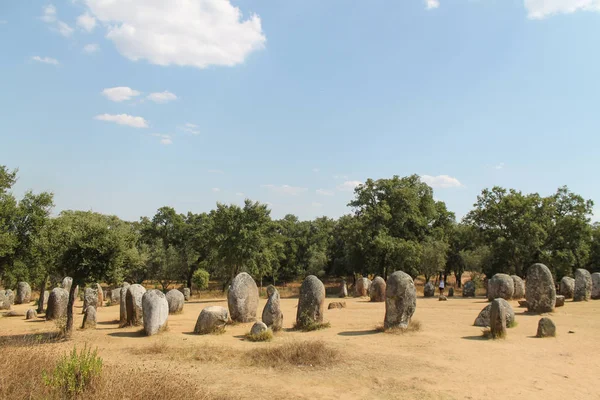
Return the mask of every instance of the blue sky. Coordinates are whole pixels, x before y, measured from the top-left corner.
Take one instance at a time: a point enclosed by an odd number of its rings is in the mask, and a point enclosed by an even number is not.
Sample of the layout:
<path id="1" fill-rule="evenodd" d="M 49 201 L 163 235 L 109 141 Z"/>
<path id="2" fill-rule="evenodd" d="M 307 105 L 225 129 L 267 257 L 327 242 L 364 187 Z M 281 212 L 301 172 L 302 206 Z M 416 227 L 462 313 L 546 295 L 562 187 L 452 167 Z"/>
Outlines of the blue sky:
<path id="1" fill-rule="evenodd" d="M 29 189 L 54 191 L 57 209 L 89 209 L 135 220 L 167 204 L 182 212 L 210 211 L 217 201 L 241 203 L 245 197 L 270 203 L 276 219 L 291 212 L 303 219 L 324 215 L 337 217 L 347 212 L 354 185 L 365 180 L 418 173 L 434 187 L 435 195 L 460 217 L 470 210 L 482 188 L 498 185 L 547 195 L 563 184 L 600 205 L 600 157 L 599 67 L 600 0 L 419 0 L 389 1 L 305 0 L 268 1 L 246 0 L 81 0 L 45 1 L 0 0 L 0 136 L 0 163 L 20 169 L 17 194 Z"/>

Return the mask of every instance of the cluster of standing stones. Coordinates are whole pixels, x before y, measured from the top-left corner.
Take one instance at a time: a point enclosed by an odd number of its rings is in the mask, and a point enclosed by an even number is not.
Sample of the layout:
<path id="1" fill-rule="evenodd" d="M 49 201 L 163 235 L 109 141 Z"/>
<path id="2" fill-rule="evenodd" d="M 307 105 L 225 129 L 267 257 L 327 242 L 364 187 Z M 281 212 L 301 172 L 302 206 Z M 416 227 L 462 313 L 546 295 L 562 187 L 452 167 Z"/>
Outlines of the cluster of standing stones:
<path id="1" fill-rule="evenodd" d="M 474 326 L 489 327 L 492 337 L 505 337 L 507 329 L 515 325 L 515 314 L 508 300 L 516 300 L 531 313 L 540 314 L 550 312 L 564 304 L 564 300 L 583 301 L 600 298 L 600 273 L 590 274 L 586 269 L 576 269 L 574 278 L 563 277 L 560 283 L 558 296 L 551 271 L 544 264 L 534 264 L 528 269 L 526 282 L 516 275 L 496 274 L 488 281 L 487 297 L 490 302 L 479 314 L 474 322 Z M 96 310 L 107 300 L 112 305 L 120 304 L 120 327 L 131 326 L 142 326 L 146 335 L 151 336 L 163 331 L 167 326 L 169 315 L 183 312 L 185 302 L 191 298 L 190 288 L 173 289 L 165 294 L 158 290 L 146 290 L 142 285 L 125 283 L 120 287 L 104 292 L 98 283 L 84 289 L 83 296 L 83 329 L 96 328 Z M 267 286 L 268 299 L 262 311 L 261 321 L 257 321 L 259 293 L 256 283 L 249 274 L 242 272 L 233 279 L 227 295 L 228 307 L 212 306 L 204 308 L 197 319 L 194 332 L 200 334 L 222 332 L 227 324 L 233 322 L 245 323 L 255 322 L 250 332 L 253 336 L 269 330 L 277 331 L 282 329 L 283 323 L 279 291 L 273 286 Z M 354 288 L 357 297 L 368 297 L 371 302 L 385 302 L 384 329 L 407 328 L 416 309 L 416 289 L 413 279 L 401 270 L 390 275 L 387 282 L 379 276 L 372 281 L 364 277 L 357 279 Z M 305 278 L 300 288 L 295 327 L 301 329 L 316 323 L 321 324 L 324 320 L 325 285 L 315 276 L 311 275 Z M 54 320 L 66 317 L 70 289 L 73 282 L 70 277 L 65 277 L 61 286 L 45 292 L 46 319 Z M 9 310 L 13 304 L 28 304 L 31 300 L 32 290 L 28 283 L 19 281 L 15 294 L 11 289 L 0 291 L 0 309 Z M 544 317 L 538 323 L 537 337 L 555 336 L 556 328 L 551 319 Z M 475 285 L 472 280 L 463 285 L 463 297 L 475 297 Z M 339 298 L 348 297 L 348 287 L 346 281 L 342 279 L 339 290 Z M 424 288 L 424 297 L 434 297 L 435 288 L 429 281 Z M 345 308 L 346 302 L 331 302 L 328 309 Z M 26 319 L 37 319 L 37 310 L 29 309 L 25 315 Z M 455 295 L 451 287 L 449 297 Z M 440 300 L 446 300 L 445 296 L 440 296 Z M 77 286 L 74 292 L 76 297 L 78 290 Z"/>

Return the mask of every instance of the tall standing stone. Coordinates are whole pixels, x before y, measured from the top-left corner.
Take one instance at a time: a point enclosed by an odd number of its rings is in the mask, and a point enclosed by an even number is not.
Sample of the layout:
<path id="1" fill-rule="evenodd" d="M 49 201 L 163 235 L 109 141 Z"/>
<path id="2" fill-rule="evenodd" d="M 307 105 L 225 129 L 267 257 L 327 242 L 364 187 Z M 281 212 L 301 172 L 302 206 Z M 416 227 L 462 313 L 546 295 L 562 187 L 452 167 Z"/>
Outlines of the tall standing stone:
<path id="1" fill-rule="evenodd" d="M 281 330 L 283 322 L 283 314 L 281 310 L 280 303 L 280 296 L 278 290 L 274 286 L 270 285 L 267 288 L 268 299 L 262 313 L 262 322 L 264 323 L 274 331 Z"/>
<path id="2" fill-rule="evenodd" d="M 184 296 L 184 300 L 187 301 L 189 301 L 191 297 L 191 292 L 190 288 L 186 287 L 184 287 L 182 292 Z"/>
<path id="3" fill-rule="evenodd" d="M 506 336 L 507 326 L 507 312 L 506 308 L 502 306 L 501 299 L 493 299 L 491 304 L 490 319 L 490 328 L 491 334 L 493 338 L 502 338 Z"/>
<path id="4" fill-rule="evenodd" d="M 556 291 L 552 275 L 548 267 L 543 264 L 537 263 L 530 266 L 527 272 L 526 287 L 526 298 L 529 312 L 540 313 L 550 312 L 554 309 L 556 300 Z"/>
<path id="5" fill-rule="evenodd" d="M 566 276 L 561 279 L 560 286 L 560 294 L 564 296 L 566 300 L 567 299 L 572 299 L 574 295 L 575 283 L 575 279 L 567 276 Z"/>
<path id="6" fill-rule="evenodd" d="M 600 272 L 596 272 L 592 274 L 591 275 L 592 281 L 592 285 L 591 298 L 595 300 L 600 298 Z"/>
<path id="7" fill-rule="evenodd" d="M 356 280 L 355 290 L 355 293 L 357 297 L 364 297 L 368 296 L 368 292 L 371 282 L 368 278 L 364 277 L 362 277 Z"/>
<path id="8" fill-rule="evenodd" d="M 434 283 L 428 282 L 424 285 L 424 297 L 433 297 L 435 294 L 435 288 L 433 284 Z"/>
<path id="9" fill-rule="evenodd" d="M 144 332 L 145 332 L 147 336 L 152 336 L 160 332 L 166 328 L 169 314 L 169 305 L 166 297 L 161 291 L 154 289 L 144 293 L 142 297 L 142 303 Z M 178 290 L 177 292 L 181 294 Z"/>
<path id="10" fill-rule="evenodd" d="M 384 329 L 397 328 L 407 329 L 407 328 L 416 309 L 416 289 L 412 278 L 407 274 L 401 271 L 395 271 L 388 279 L 386 287 L 386 310 L 384 324 Z"/>
<path id="11" fill-rule="evenodd" d="M 82 329 L 94 329 L 96 328 L 97 320 L 97 315 L 96 308 L 93 306 L 89 305 L 85 311 L 82 325 Z"/>
<path id="12" fill-rule="evenodd" d="M 10 309 L 11 306 L 14 305 L 15 296 L 14 292 L 10 289 L 7 289 L 5 292 L 5 304 L 7 304 L 8 308 L 6 309 Z"/>
<path id="13" fill-rule="evenodd" d="M 345 280 L 342 280 L 340 284 L 339 292 L 339 296 L 340 298 L 344 298 L 348 296 L 348 293 L 347 284 Z"/>
<path id="14" fill-rule="evenodd" d="M 92 306 L 96 309 L 98 305 L 98 294 L 97 290 L 90 287 L 88 287 L 84 289 L 84 301 L 82 313 L 86 314 L 85 313 L 88 307 Z"/>
<path id="15" fill-rule="evenodd" d="M 296 321 L 296 327 L 302 329 L 314 323 L 323 323 L 324 312 L 325 288 L 322 282 L 315 275 L 309 275 L 304 280 L 300 288 Z"/>
<path id="16" fill-rule="evenodd" d="M 113 305 L 120 304 L 121 298 L 121 288 L 119 287 L 120 288 L 115 288 L 110 290 L 109 296 L 111 305 Z"/>
<path id="17" fill-rule="evenodd" d="M 488 300 L 491 301 L 497 298 L 501 298 L 506 300 L 510 300 L 513 296 L 515 284 L 513 278 L 506 274 L 498 273 L 493 276 L 488 282 Z"/>
<path id="18" fill-rule="evenodd" d="M 46 317 L 47 320 L 52 320 L 59 319 L 66 316 L 69 297 L 69 292 L 62 288 L 54 288 L 50 293 L 47 304 Z"/>
<path id="19" fill-rule="evenodd" d="M 232 321 L 241 322 L 248 322 L 255 321 L 257 312 L 259 296 L 258 292 L 258 288 L 252 277 L 247 272 L 242 272 L 235 277 L 232 282 L 228 294 L 228 305 L 229 311 Z"/>
<path id="20" fill-rule="evenodd" d="M 7 299 L 5 292 L 5 290 L 0 290 L 0 310 L 9 310 L 10 308 L 10 304 L 8 304 Z"/>
<path id="21" fill-rule="evenodd" d="M 19 282 L 17 286 L 17 291 L 15 299 L 15 304 L 26 304 L 30 303 L 31 299 L 31 289 L 30 285 L 26 282 Z"/>
<path id="22" fill-rule="evenodd" d="M 475 297 L 476 291 L 476 287 L 474 282 L 472 281 L 468 281 L 463 285 L 463 289 L 462 293 L 463 297 Z"/>
<path id="23" fill-rule="evenodd" d="M 519 276 L 515 275 L 511 275 L 514 285 L 514 289 L 512 299 L 518 300 L 524 298 L 525 296 L 525 283 Z"/>
<path id="24" fill-rule="evenodd" d="M 383 278 L 378 276 L 372 282 L 369 289 L 369 296 L 371 302 L 384 302 L 386 294 L 386 283 Z"/>
<path id="25" fill-rule="evenodd" d="M 126 325 L 128 320 L 127 316 L 127 312 L 126 299 L 127 289 L 129 288 L 130 284 L 126 282 L 124 282 L 122 287 L 120 290 L 120 325 L 122 326 Z"/>
<path id="26" fill-rule="evenodd" d="M 73 281 L 74 280 L 70 277 L 65 277 L 62 282 L 62 288 L 66 290 L 69 294 Z M 74 299 L 77 299 L 79 291 L 79 287 L 77 286 L 74 293 Z"/>
<path id="27" fill-rule="evenodd" d="M 96 290 L 97 292 L 97 307 L 102 307 L 105 298 L 103 290 L 100 284 L 98 283 L 96 283 L 92 285 L 92 288 Z"/>
<path id="28" fill-rule="evenodd" d="M 573 301 L 587 301 L 591 298 L 592 282 L 592 278 L 588 270 L 582 269 L 577 269 L 575 272 L 575 281 L 574 294 Z"/>
<path id="29" fill-rule="evenodd" d="M 134 326 L 138 326 L 142 324 L 143 319 L 142 302 L 142 298 L 146 290 L 144 287 L 138 284 L 134 284 L 127 287 L 126 298 L 127 320 L 127 325 Z"/>
<path id="30" fill-rule="evenodd" d="M 171 289 L 166 295 L 166 299 L 168 303 L 169 314 L 178 314 L 182 312 L 184 307 L 185 297 L 184 299 L 184 294 L 180 291 L 176 289 Z"/>

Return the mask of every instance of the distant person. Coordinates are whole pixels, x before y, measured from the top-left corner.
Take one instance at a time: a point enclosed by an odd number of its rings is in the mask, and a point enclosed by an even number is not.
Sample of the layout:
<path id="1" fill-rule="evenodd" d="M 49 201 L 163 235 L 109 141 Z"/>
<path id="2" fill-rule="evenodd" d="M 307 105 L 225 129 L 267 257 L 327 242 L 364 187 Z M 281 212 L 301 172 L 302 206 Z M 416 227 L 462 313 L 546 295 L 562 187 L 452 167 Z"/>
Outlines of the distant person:
<path id="1" fill-rule="evenodd" d="M 440 295 L 443 295 L 445 286 L 445 283 L 443 279 L 441 279 L 439 283 L 439 289 Z"/>

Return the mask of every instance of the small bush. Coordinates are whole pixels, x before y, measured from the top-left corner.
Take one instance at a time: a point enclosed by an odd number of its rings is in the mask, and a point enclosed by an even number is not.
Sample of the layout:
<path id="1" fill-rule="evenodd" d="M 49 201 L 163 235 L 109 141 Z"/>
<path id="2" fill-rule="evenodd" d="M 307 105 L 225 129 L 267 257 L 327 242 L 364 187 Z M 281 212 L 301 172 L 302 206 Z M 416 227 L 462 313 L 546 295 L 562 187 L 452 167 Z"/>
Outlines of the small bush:
<path id="1" fill-rule="evenodd" d="M 194 286 L 195 286 L 197 290 L 203 290 L 208 288 L 208 287 L 210 276 L 209 272 L 203 269 L 199 269 L 194 272 L 194 273 L 192 277 L 192 282 Z"/>
<path id="2" fill-rule="evenodd" d="M 513 319 L 508 325 L 507 323 L 507 328 L 513 328 L 518 326 L 518 322 L 515 320 L 517 319 Z"/>
<path id="3" fill-rule="evenodd" d="M 313 319 L 308 313 L 303 313 L 295 323 L 294 322 L 293 329 L 296 330 L 300 330 L 305 332 L 318 330 L 322 329 L 329 328 L 332 326 L 329 322 L 318 322 Z"/>
<path id="4" fill-rule="evenodd" d="M 97 354 L 97 350 L 92 351 L 85 346 L 83 350 L 78 354 L 75 346 L 71 353 L 62 357 L 58 362 L 51 374 L 47 374 L 44 370 L 43 378 L 46 385 L 60 391 L 66 398 L 72 398 L 79 395 L 92 386 L 100 378 L 102 370 L 102 360 Z"/>
<path id="5" fill-rule="evenodd" d="M 313 341 L 291 342 L 279 346 L 262 348 L 253 350 L 246 353 L 245 356 L 250 365 L 254 366 L 284 368 L 291 366 L 299 366 L 318 367 L 331 365 L 340 360 L 340 355 L 338 351 L 330 347 L 323 342 L 324 341 Z"/>
<path id="6" fill-rule="evenodd" d="M 273 338 L 273 332 L 269 329 L 267 329 L 267 330 L 255 335 L 254 335 L 249 332 L 245 335 L 246 340 L 248 340 L 252 342 L 260 342 L 271 341 Z"/>

